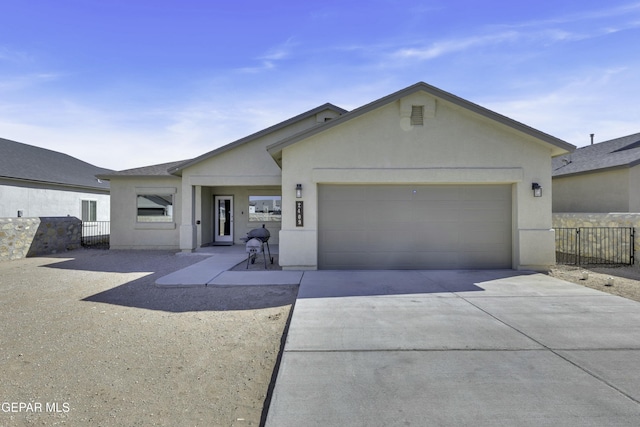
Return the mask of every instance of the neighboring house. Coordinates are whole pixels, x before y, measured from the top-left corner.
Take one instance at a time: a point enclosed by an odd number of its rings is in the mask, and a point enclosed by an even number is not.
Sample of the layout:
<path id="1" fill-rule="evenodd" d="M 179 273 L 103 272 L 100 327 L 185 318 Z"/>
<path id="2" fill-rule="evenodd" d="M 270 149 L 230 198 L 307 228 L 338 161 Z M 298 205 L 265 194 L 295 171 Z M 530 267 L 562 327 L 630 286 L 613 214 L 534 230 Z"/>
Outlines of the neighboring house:
<path id="1" fill-rule="evenodd" d="M 0 138 L 0 217 L 39 217 L 72 216 L 85 221 L 108 221 L 110 217 L 110 187 L 108 181 L 99 180 L 95 175 L 113 172 L 111 170 L 97 167 L 65 154 L 5 139 Z"/>
<path id="2" fill-rule="evenodd" d="M 616 212 L 640 212 L 640 133 L 627 136 L 579 148 L 572 153 L 555 158 L 552 164 L 553 186 L 553 212 L 611 213 Z"/>
<path id="3" fill-rule="evenodd" d="M 349 112 L 329 103 L 190 160 L 106 174 L 98 177 L 111 180 L 112 212 L 111 248 L 162 248 L 189 251 L 208 244 L 241 244 L 246 232 L 263 224 L 271 231 L 271 243 L 279 243 L 279 264 L 285 269 L 412 269 L 489 268 L 545 269 L 555 263 L 554 234 L 551 224 L 551 158 L 574 150 L 574 146 L 424 83 L 418 83 Z M 160 197 L 172 206 L 164 216 L 139 215 L 146 200 Z M 534 197 L 533 183 L 543 187 L 542 197 Z"/>

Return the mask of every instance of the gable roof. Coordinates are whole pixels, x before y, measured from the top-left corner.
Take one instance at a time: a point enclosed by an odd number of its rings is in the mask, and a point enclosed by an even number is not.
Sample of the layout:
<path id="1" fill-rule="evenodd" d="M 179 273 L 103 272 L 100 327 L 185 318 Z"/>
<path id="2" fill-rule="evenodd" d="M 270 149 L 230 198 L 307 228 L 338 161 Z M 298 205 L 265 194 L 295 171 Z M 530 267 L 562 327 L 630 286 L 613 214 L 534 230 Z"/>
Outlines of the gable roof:
<path id="1" fill-rule="evenodd" d="M 109 183 L 99 181 L 96 175 L 112 172 L 108 169 L 100 168 L 65 154 L 58 152 L 13 141 L 8 139 L 0 138 L 0 177 L 17 180 L 53 184 L 91 189 L 109 190 Z"/>
<path id="2" fill-rule="evenodd" d="M 98 178 L 108 180 L 117 177 L 160 177 L 164 176 L 169 177 L 174 177 L 174 175 L 170 174 L 168 170 L 188 161 L 189 160 L 180 160 L 182 161 L 177 161 L 160 164 L 141 167 L 118 171 L 113 171 L 109 173 L 99 175 Z"/>
<path id="3" fill-rule="evenodd" d="M 346 113 L 348 111 L 329 103 L 325 104 L 291 118 L 267 128 L 218 148 L 193 159 L 185 161 L 179 164 L 169 168 L 168 173 L 179 175 L 183 169 L 198 163 L 242 145 L 279 130 L 299 121 L 313 116 L 323 111 L 330 110 L 340 114 Z"/>
<path id="4" fill-rule="evenodd" d="M 562 176 L 600 171 L 608 169 L 631 167 L 640 164 L 640 133 L 630 135 L 578 148 L 573 153 L 554 158 L 552 162 L 552 173 L 553 177 Z"/>
<path id="5" fill-rule="evenodd" d="M 419 91 L 423 91 L 435 97 L 449 102 L 536 138 L 549 144 L 554 148 L 552 155 L 559 155 L 575 149 L 573 145 L 492 111 L 423 82 L 418 83 L 372 102 L 327 122 L 320 126 L 311 128 L 271 145 L 267 147 L 267 151 L 279 162 L 281 155 L 281 151 L 285 148 L 302 140 L 362 115 Z"/>

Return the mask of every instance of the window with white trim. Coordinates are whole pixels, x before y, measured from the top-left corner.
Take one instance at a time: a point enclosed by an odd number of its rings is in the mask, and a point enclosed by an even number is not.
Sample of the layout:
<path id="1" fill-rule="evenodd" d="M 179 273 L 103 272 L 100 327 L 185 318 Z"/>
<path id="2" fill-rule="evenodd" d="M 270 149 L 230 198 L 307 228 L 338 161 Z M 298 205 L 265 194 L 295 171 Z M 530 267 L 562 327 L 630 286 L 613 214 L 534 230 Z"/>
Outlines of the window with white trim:
<path id="1" fill-rule="evenodd" d="M 97 221 L 97 201 L 93 200 L 81 200 L 81 220 L 85 222 Z"/>

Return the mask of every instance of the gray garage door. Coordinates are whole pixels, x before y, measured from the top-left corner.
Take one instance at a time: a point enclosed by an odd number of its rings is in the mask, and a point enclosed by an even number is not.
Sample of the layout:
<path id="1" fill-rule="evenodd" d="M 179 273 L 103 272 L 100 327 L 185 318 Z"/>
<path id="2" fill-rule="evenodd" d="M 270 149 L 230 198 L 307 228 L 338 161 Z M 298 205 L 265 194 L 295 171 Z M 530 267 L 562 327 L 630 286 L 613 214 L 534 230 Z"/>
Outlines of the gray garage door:
<path id="1" fill-rule="evenodd" d="M 389 185 L 370 186 L 366 185 L 319 185 L 319 257 L 318 261 L 320 269 L 448 269 L 511 268 L 511 223 L 512 209 L 510 185 L 425 185 L 411 186 Z"/>

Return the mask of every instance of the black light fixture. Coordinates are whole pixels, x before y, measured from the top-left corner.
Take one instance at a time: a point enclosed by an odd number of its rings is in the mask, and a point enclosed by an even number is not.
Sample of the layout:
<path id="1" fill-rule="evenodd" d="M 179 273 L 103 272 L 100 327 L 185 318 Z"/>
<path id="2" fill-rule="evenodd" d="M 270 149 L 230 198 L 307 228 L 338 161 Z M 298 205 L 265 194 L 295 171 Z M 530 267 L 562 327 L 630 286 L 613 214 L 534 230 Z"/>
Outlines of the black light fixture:
<path id="1" fill-rule="evenodd" d="M 534 197 L 541 197 L 542 195 L 542 187 L 537 183 L 532 183 L 532 188 Z"/>
<path id="2" fill-rule="evenodd" d="M 302 196 L 302 184 L 296 184 L 296 198 L 301 198 Z"/>

